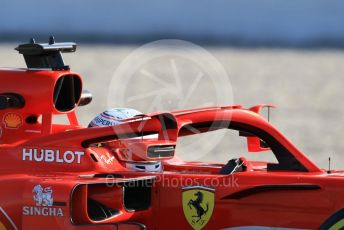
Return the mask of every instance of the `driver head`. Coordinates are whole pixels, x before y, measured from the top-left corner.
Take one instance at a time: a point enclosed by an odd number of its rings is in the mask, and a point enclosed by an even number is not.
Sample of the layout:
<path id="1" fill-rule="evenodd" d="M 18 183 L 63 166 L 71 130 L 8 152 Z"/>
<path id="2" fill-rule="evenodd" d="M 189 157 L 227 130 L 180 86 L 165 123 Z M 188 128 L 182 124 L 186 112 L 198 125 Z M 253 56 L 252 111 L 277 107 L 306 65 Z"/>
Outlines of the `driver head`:
<path id="1" fill-rule="evenodd" d="M 127 119 L 133 118 L 136 116 L 144 114 L 134 109 L 126 108 L 114 108 L 105 111 L 95 117 L 89 124 L 88 128 L 98 127 L 115 126 L 126 122 Z M 134 156 L 126 157 L 127 158 L 118 157 L 120 163 L 129 170 L 136 171 L 158 172 L 162 171 L 162 165 L 160 161 L 133 161 Z M 108 148 L 116 149 L 117 141 L 112 144 L 105 144 Z M 113 151 L 115 155 L 118 154 L 117 151 Z M 135 155 L 135 152 L 130 154 Z"/>
<path id="2" fill-rule="evenodd" d="M 138 115 L 141 115 L 142 113 L 134 109 L 126 108 L 114 108 L 105 111 L 98 115 L 89 123 L 88 127 L 99 127 L 112 126 L 116 125 L 121 124 L 127 119 L 132 118 Z"/>

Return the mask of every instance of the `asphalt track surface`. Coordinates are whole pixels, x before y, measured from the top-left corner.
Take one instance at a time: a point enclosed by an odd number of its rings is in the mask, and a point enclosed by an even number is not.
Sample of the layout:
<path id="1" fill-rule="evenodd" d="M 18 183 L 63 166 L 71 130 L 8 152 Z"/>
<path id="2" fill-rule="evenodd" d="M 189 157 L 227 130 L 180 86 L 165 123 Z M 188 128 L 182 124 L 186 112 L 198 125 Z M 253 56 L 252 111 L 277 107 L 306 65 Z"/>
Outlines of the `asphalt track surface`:
<path id="1" fill-rule="evenodd" d="M 228 74 L 230 84 L 226 85 L 209 76 L 212 72 L 207 73 L 206 66 L 200 66 L 196 61 L 191 62 L 184 57 L 165 56 L 161 58 L 157 57 L 142 63 L 138 66 L 134 63 L 130 64 L 121 62 L 138 46 L 120 46 L 80 45 L 76 54 L 65 54 L 65 62 L 84 77 L 84 86 L 92 92 L 94 97 L 91 104 L 78 110 L 78 114 L 81 122 L 86 125 L 99 113 L 111 107 L 131 107 L 146 112 L 157 110 L 165 110 L 196 107 L 200 105 L 229 104 L 240 104 L 246 107 L 261 103 L 270 103 L 277 106 L 270 114 L 271 122 L 301 150 L 323 168 L 328 168 L 328 157 L 332 158 L 332 168 L 339 169 L 344 169 L 344 108 L 343 104 L 344 96 L 344 50 L 337 50 L 315 49 L 311 50 L 293 49 L 238 49 L 226 47 L 205 47 L 219 62 Z M 243 155 L 248 158 L 259 159 L 270 158 L 269 154 L 259 153 L 247 154 L 245 148 L 245 141 L 235 133 L 226 131 L 217 131 L 202 139 L 197 134 L 187 140 L 180 142 L 179 152 L 186 160 L 204 160 L 224 162 L 233 157 Z M 1 67 L 25 67 L 24 60 L 13 49 L 16 44 L 1 44 L 0 49 Z M 121 69 L 128 69 L 130 75 L 114 73 L 121 64 Z M 173 88 L 178 74 L 179 88 Z M 206 140 L 212 141 L 204 147 Z M 115 90 L 119 94 L 110 94 Z M 186 149 L 181 149 L 184 143 Z M 227 88 L 230 93 L 223 91 Z"/>

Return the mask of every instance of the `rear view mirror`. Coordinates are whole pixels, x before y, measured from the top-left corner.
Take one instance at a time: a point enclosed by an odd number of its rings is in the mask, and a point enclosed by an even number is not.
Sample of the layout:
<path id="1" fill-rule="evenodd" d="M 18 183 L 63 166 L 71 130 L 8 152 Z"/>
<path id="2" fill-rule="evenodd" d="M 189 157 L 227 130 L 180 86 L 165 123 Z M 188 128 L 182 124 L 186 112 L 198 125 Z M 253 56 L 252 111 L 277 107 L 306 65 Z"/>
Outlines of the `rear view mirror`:
<path id="1" fill-rule="evenodd" d="M 253 134 L 252 134 L 248 132 L 243 131 L 239 131 L 239 136 L 242 136 L 247 138 L 247 142 L 248 152 L 259 152 L 266 151 L 270 150 L 270 148 L 267 143 L 258 137 Z"/>
<path id="2" fill-rule="evenodd" d="M 128 157 L 132 160 L 136 161 L 137 160 L 149 160 L 147 161 L 155 160 L 153 161 L 160 160 L 166 160 L 174 158 L 176 144 L 174 141 L 146 140 L 143 142 L 140 140 L 134 139 L 136 140 L 128 140 L 122 141 L 121 151 L 119 151 L 118 157 L 122 160 L 129 160 Z"/>
<path id="3" fill-rule="evenodd" d="M 81 96 L 80 100 L 79 101 L 78 106 L 84 106 L 89 104 L 92 100 L 92 96 L 91 92 L 87 90 L 83 90 Z"/>
<path id="4" fill-rule="evenodd" d="M 239 135 L 247 138 L 247 142 L 248 152 L 259 152 L 271 150 L 267 143 L 258 137 L 248 132 L 243 131 L 239 131 Z M 275 106 L 274 105 L 266 104 L 260 104 L 250 108 L 249 110 L 255 113 L 260 114 L 260 113 L 263 108 L 267 108 L 267 115 L 265 118 L 269 123 L 270 119 L 270 108 L 275 108 Z"/>
<path id="5" fill-rule="evenodd" d="M 266 142 L 255 136 L 249 136 L 251 137 L 247 137 L 247 142 L 248 152 L 259 152 L 266 151 L 270 150 L 270 148 Z"/>

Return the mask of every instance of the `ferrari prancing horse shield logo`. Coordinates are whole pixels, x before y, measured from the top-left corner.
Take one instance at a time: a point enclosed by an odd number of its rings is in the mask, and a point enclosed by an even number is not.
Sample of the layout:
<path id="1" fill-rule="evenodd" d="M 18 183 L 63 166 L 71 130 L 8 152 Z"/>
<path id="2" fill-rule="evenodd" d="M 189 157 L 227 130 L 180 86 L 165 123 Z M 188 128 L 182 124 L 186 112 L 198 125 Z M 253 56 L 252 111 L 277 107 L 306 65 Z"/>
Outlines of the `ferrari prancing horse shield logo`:
<path id="1" fill-rule="evenodd" d="M 182 193 L 182 202 L 184 214 L 188 222 L 194 230 L 199 230 L 206 226 L 210 219 L 212 215 L 214 207 L 214 189 L 206 187 L 198 186 L 192 187 L 184 187 Z"/>

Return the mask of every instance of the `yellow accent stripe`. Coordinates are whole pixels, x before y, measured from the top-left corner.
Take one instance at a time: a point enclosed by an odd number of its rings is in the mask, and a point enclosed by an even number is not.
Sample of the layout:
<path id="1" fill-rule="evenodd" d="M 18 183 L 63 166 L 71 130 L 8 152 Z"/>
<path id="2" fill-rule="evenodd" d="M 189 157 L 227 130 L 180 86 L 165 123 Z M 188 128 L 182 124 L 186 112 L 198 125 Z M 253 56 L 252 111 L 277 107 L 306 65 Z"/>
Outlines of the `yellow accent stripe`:
<path id="1" fill-rule="evenodd" d="M 344 228 L 344 219 L 341 220 L 335 224 L 331 227 L 330 226 L 329 230 L 339 230 L 343 228 Z"/>

